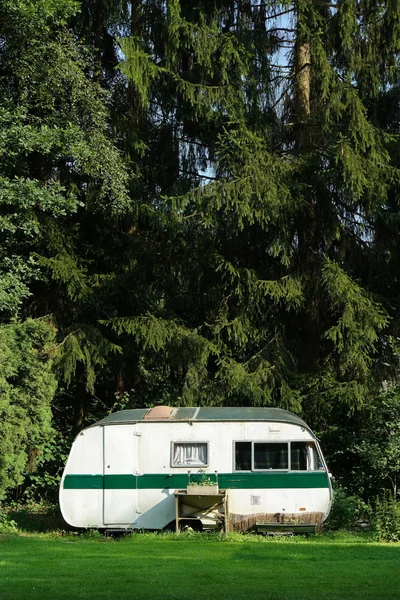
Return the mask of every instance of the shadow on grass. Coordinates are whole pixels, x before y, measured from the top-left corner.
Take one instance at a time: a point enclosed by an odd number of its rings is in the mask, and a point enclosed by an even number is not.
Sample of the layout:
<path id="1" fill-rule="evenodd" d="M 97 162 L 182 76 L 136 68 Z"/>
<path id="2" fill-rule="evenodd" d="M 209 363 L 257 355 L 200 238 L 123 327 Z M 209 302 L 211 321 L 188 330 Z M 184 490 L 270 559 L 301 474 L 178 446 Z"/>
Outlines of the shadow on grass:
<path id="1" fill-rule="evenodd" d="M 72 531 L 72 529 L 64 520 L 61 514 L 59 507 L 55 505 L 45 506 L 37 505 L 29 506 L 17 507 L 9 510 L 7 514 L 8 519 L 14 521 L 18 530 L 31 533 L 48 533 L 58 531 Z"/>

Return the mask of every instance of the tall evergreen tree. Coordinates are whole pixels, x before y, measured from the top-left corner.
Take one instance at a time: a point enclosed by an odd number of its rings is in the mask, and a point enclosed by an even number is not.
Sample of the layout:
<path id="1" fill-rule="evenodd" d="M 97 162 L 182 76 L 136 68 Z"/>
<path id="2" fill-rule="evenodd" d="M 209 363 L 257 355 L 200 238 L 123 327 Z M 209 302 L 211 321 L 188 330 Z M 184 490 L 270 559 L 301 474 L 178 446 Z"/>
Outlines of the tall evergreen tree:
<path id="1" fill-rule="evenodd" d="M 125 58 L 121 68 L 135 87 L 149 119 L 163 132 L 168 122 L 175 141 L 176 174 L 170 189 L 157 185 L 145 199 L 136 235 L 139 241 L 152 234 L 150 253 L 159 248 L 158 261 L 149 271 L 154 301 L 110 322 L 117 331 L 129 333 L 144 352 L 155 351 L 172 377 L 178 379 L 184 393 L 181 402 L 274 404 L 307 412 L 314 420 L 323 418 L 333 406 L 351 410 L 361 405 L 383 377 L 378 351 L 388 324 L 388 302 L 382 299 L 382 287 L 367 268 L 378 250 L 375 225 L 386 216 L 388 203 L 394 201 L 398 176 L 394 136 L 377 113 L 385 101 L 391 113 L 397 101 L 399 10 L 390 2 L 249 2 L 203 2 L 197 5 L 173 0 L 145 6 L 159 7 L 160 26 L 144 28 L 140 34 L 120 41 Z M 150 154 L 151 162 L 162 170 L 158 154 Z M 180 175 L 189 163 L 192 176 L 186 180 Z M 181 194 L 182 183 L 192 189 Z"/>

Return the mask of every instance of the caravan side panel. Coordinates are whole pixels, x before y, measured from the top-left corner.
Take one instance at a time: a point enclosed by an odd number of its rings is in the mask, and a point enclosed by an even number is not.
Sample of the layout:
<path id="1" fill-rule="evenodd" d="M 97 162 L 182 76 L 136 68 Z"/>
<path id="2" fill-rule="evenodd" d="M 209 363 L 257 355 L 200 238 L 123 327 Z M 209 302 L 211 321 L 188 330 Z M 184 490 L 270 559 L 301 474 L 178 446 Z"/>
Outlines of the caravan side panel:
<path id="1" fill-rule="evenodd" d="M 103 500 L 104 504 L 103 521 L 105 526 L 126 527 L 136 520 L 137 514 L 137 498 L 138 492 L 136 483 L 138 472 L 138 438 L 135 425 L 116 425 L 114 426 L 103 427 L 104 453 L 104 493 Z M 125 482 L 121 485 L 121 480 Z"/>
<path id="2" fill-rule="evenodd" d="M 60 493 L 60 506 L 63 516 L 67 523 L 75 527 L 102 527 L 103 520 L 103 427 L 95 427 L 86 430 L 79 434 L 73 443 L 61 482 Z"/>

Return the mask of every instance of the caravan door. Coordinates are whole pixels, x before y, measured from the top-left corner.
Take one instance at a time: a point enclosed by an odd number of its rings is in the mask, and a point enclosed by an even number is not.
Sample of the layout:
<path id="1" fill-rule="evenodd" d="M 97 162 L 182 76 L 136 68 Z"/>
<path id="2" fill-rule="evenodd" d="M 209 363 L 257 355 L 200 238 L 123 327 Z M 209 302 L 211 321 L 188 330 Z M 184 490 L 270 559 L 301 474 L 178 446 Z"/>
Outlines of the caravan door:
<path id="1" fill-rule="evenodd" d="M 136 425 L 114 425 L 103 427 L 103 472 L 104 476 L 103 497 L 103 519 L 104 525 L 126 526 L 131 525 L 136 521 L 138 497 L 137 485 L 138 465 L 138 442 L 139 438 L 137 434 Z"/>

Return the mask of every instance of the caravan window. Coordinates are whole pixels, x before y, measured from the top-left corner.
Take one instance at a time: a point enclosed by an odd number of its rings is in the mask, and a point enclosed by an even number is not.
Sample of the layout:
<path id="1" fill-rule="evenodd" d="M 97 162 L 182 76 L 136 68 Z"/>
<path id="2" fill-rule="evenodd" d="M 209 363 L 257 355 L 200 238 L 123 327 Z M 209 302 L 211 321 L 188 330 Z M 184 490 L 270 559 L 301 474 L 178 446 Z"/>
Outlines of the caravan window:
<path id="1" fill-rule="evenodd" d="M 246 470 L 251 470 L 252 466 L 252 442 L 236 442 L 235 447 L 235 471 Z"/>
<path id="2" fill-rule="evenodd" d="M 318 454 L 314 442 L 291 442 L 291 470 L 303 470 L 314 471 L 322 468 L 322 461 Z"/>
<path id="3" fill-rule="evenodd" d="M 203 467 L 208 465 L 208 444 L 205 442 L 200 443 L 184 442 L 174 442 L 172 446 L 172 466 L 178 466 L 183 467 L 188 466 L 192 467 L 194 466 Z"/>
<path id="4" fill-rule="evenodd" d="M 314 443 L 306 441 L 292 442 L 262 442 L 240 441 L 234 443 L 234 467 L 235 471 L 258 471 L 277 470 L 310 471 L 323 470 L 323 463 L 321 458 Z"/>
<path id="5" fill-rule="evenodd" d="M 288 469 L 288 443 L 254 443 L 254 470 L 284 470 Z"/>

